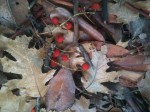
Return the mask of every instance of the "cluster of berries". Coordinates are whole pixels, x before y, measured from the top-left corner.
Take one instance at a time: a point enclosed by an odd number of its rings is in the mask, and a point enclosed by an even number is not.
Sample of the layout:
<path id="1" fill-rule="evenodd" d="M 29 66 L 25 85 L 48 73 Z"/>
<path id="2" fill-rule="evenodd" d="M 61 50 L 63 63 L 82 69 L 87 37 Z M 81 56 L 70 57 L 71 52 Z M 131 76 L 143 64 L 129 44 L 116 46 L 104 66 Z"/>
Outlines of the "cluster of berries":
<path id="1" fill-rule="evenodd" d="M 57 43 L 63 43 L 64 39 L 63 35 L 61 34 L 60 34 L 55 37 L 57 38 L 55 38 Z M 58 17 L 54 17 L 51 19 L 51 23 L 54 25 L 59 25 L 60 23 L 60 22 Z M 64 29 L 71 30 L 73 26 L 72 22 L 68 21 L 69 22 L 66 22 L 64 26 L 66 28 Z"/>
<path id="2" fill-rule="evenodd" d="M 53 51 L 52 58 L 50 61 L 50 65 L 53 67 L 57 67 L 58 66 L 57 62 L 58 64 L 58 58 L 60 55 L 61 60 L 65 62 L 67 62 L 69 59 L 68 55 L 64 54 L 61 54 L 60 50 L 56 49 Z M 90 66 L 89 65 L 88 63 L 86 63 L 82 64 L 82 67 L 81 67 L 83 71 L 84 71 L 88 70 Z"/>
<path id="3" fill-rule="evenodd" d="M 60 56 L 61 56 L 61 60 L 65 61 L 66 63 L 69 59 L 68 55 L 64 54 L 61 54 L 60 50 L 57 49 L 56 48 L 53 52 L 52 58 L 50 62 L 50 65 L 53 67 L 57 67 L 58 66 L 57 62 L 58 64 L 58 59 L 56 59 Z M 64 41 L 64 36 L 62 34 L 58 34 L 55 38 L 56 42 L 59 43 L 63 43 Z M 51 23 L 54 25 L 59 25 L 60 23 L 60 21 L 58 17 L 54 17 L 51 19 Z M 72 23 L 73 22 L 66 22 L 64 26 L 67 30 L 71 30 L 73 26 Z"/>
<path id="4" fill-rule="evenodd" d="M 58 64 L 58 57 L 60 56 L 62 61 L 67 62 L 69 59 L 68 55 L 64 54 L 61 54 L 60 50 L 56 49 L 53 51 L 52 59 L 50 61 L 50 65 L 53 67 L 57 67 L 58 66 L 57 62 Z M 64 36 L 62 34 L 58 34 L 60 35 L 57 35 L 55 39 L 57 43 L 63 43 L 64 41 Z M 51 19 L 51 23 L 54 25 L 59 25 L 60 23 L 60 21 L 58 17 L 54 17 Z M 66 28 L 64 29 L 70 30 L 74 27 L 73 26 L 72 22 L 68 21 L 69 22 L 66 22 L 64 26 Z M 99 10 L 100 8 L 100 4 L 99 3 L 95 3 L 91 5 L 91 9 L 95 10 Z M 90 67 L 91 66 L 87 63 L 83 63 L 81 67 L 83 71 L 85 71 L 89 69 Z M 79 10 L 80 13 L 82 9 L 81 8 L 77 9 Z"/>

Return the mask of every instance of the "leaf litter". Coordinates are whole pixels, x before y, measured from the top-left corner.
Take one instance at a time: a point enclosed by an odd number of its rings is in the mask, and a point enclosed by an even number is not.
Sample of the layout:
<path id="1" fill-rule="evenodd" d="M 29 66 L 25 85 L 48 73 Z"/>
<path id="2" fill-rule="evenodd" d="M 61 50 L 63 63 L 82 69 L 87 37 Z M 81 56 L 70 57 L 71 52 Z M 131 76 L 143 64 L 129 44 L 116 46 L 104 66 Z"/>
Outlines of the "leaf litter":
<path id="1" fill-rule="evenodd" d="M 0 82 L 0 111 L 3 112 L 29 112 L 33 111 L 40 112 L 56 111 L 71 112 L 105 112 L 109 111 L 122 112 L 148 112 L 150 107 L 148 86 L 149 80 L 149 38 L 147 38 L 149 35 L 149 16 L 148 1 L 134 1 L 130 0 L 126 1 L 122 0 L 120 1 L 112 0 L 108 1 L 100 0 L 93 1 L 89 0 L 84 1 L 80 0 L 69 1 L 65 0 L 51 0 L 39 0 L 36 2 L 33 0 L 28 0 L 28 8 L 27 5 L 27 1 L 16 2 L 14 1 L 9 3 L 10 9 L 7 7 L 0 7 L 7 10 L 13 15 L 9 22 L 7 21 L 0 26 L 1 31 L 0 42 L 0 76 L 2 80 Z M 57 36 L 61 34 L 64 37 L 61 43 L 57 40 Z M 53 24 L 52 19 L 57 17 L 58 24 Z M 0 13 L 2 18 L 6 19 L 5 13 Z M 10 22 L 15 22 L 16 21 L 18 23 L 11 27 Z M 56 49 L 59 53 L 56 57 L 54 54 Z M 3 23 L 4 19 L 0 19 L 0 22 Z M 23 2 L 26 4 L 21 8 Z M 21 13 L 21 17 L 17 16 Z M 24 15 L 19 9 L 21 9 Z"/>

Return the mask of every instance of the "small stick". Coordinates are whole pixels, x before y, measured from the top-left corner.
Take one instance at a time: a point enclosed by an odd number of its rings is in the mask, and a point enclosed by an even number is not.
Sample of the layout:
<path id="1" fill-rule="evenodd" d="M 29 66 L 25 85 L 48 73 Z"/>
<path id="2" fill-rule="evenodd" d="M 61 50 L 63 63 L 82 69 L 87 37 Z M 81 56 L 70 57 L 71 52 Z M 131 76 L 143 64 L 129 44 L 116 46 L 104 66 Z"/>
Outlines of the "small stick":
<path id="1" fill-rule="evenodd" d="M 75 16 L 74 18 L 74 31 L 73 42 L 76 43 L 77 43 L 77 42 L 79 38 L 79 29 L 78 20 L 78 16 Z M 78 12 L 78 0 L 74 0 L 74 15 L 76 15 Z"/>
<path id="2" fill-rule="evenodd" d="M 88 62 L 90 66 L 94 69 L 94 66 L 88 54 L 84 48 L 81 44 L 78 44 L 78 46 L 86 62 Z"/>
<path id="3" fill-rule="evenodd" d="M 73 4 L 65 1 L 59 0 L 51 0 L 51 2 L 53 2 L 57 4 L 63 5 L 71 8 L 73 7 Z"/>

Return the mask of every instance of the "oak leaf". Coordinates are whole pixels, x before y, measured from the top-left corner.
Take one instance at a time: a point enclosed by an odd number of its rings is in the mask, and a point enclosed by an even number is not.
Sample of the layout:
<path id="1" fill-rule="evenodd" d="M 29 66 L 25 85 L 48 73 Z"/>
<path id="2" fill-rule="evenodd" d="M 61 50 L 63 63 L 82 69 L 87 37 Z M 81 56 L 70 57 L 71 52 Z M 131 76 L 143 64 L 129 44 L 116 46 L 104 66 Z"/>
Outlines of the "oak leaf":
<path id="1" fill-rule="evenodd" d="M 25 36 L 19 37 L 16 38 L 16 40 L 12 40 L 3 36 L 1 36 L 0 39 L 0 49 L 2 49 L 10 53 L 17 61 L 12 61 L 5 57 L 0 59 L 1 62 L 3 67 L 3 71 L 5 72 L 18 74 L 22 75 L 22 79 L 21 80 L 15 79 L 9 81 L 4 85 L 8 87 L 9 87 L 10 90 L 17 88 L 21 89 L 20 90 L 20 94 L 22 95 L 34 97 L 44 96 L 47 91 L 48 87 L 46 86 L 45 85 L 46 82 L 52 78 L 55 71 L 56 70 L 51 70 L 50 72 L 43 74 L 41 71 L 43 60 L 38 56 L 40 52 L 40 50 L 32 49 L 28 49 L 28 44 L 31 38 Z"/>

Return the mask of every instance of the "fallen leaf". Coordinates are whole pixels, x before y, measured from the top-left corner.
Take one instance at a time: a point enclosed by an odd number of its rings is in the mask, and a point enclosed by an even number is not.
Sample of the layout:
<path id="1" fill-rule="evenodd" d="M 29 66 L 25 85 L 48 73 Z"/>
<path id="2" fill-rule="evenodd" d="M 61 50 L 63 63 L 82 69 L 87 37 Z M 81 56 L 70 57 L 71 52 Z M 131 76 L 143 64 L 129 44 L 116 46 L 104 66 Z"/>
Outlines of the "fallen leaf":
<path id="1" fill-rule="evenodd" d="M 110 59 L 106 57 L 107 49 L 106 45 L 104 45 L 101 47 L 101 51 L 97 51 L 96 48 L 93 47 L 91 43 L 88 44 L 91 45 L 90 49 L 88 50 L 91 50 L 86 52 L 91 52 L 91 60 L 95 68 L 93 69 L 91 66 L 90 69 L 86 72 L 88 72 L 89 78 L 87 81 L 83 80 L 82 81 L 85 88 L 87 88 L 88 91 L 93 92 L 99 92 L 108 93 L 109 90 L 99 83 L 105 82 L 109 82 L 107 81 L 114 82 L 118 75 L 118 73 L 116 72 L 106 72 L 106 70 L 109 66 L 106 64 L 108 63 Z M 85 48 L 86 50 L 88 49 L 86 48 Z"/>
<path id="2" fill-rule="evenodd" d="M 75 98 L 75 86 L 72 75 L 71 71 L 67 69 L 63 68 L 56 74 L 56 76 L 50 80 L 49 85 L 50 86 L 46 95 L 46 109 L 47 111 L 52 110 L 61 111 L 65 110 L 70 107 L 71 107 L 74 102 Z"/>
<path id="3" fill-rule="evenodd" d="M 139 91 L 140 91 L 144 98 L 145 97 L 149 99 L 150 99 L 150 88 L 149 90 L 150 86 L 149 88 L 150 76 L 150 71 L 147 71 L 146 74 L 145 78 L 142 79 L 138 84 Z"/>
<path id="4" fill-rule="evenodd" d="M 108 65 L 111 67 L 108 69 L 113 70 L 113 68 L 117 69 L 118 70 L 128 70 L 133 71 L 144 72 L 150 69 L 149 67 L 150 65 L 149 55 L 129 55 L 125 57 L 123 57 L 108 63 Z"/>
<path id="5" fill-rule="evenodd" d="M 10 53 L 11 55 L 17 59 L 17 61 L 12 61 L 5 57 L 0 59 L 1 62 L 3 67 L 3 71 L 6 72 L 10 73 L 14 73 L 22 75 L 22 79 L 20 80 L 15 79 L 13 80 L 8 81 L 5 85 L 6 86 L 8 86 L 11 90 L 19 87 L 21 95 L 29 96 L 34 97 L 44 96 L 47 91 L 48 88 L 45 85 L 46 82 L 52 78 L 55 71 L 56 70 L 52 70 L 44 75 L 41 71 L 41 69 L 43 61 L 42 59 L 38 57 L 40 50 L 32 49 L 28 49 L 28 44 L 31 38 L 24 36 L 19 38 L 18 36 L 16 39 L 17 40 L 12 40 L 3 36 L 1 36 L 0 39 L 0 49 L 3 49 Z"/>
<path id="6" fill-rule="evenodd" d="M 120 70 L 122 71 L 118 71 L 119 77 L 119 81 L 122 86 L 129 87 L 137 87 L 137 83 L 143 78 L 144 74 L 145 73 L 140 72 L 136 72 L 124 70 Z"/>
<path id="7" fill-rule="evenodd" d="M 82 95 L 81 97 L 78 101 L 77 99 L 75 103 L 72 107 L 71 110 L 75 111 L 76 112 L 96 112 L 96 108 L 89 109 L 90 101 L 84 97 Z"/>
<path id="8" fill-rule="evenodd" d="M 9 87 L 3 87 L 0 92 L 0 97 L 1 95 L 0 100 L 0 105 L 1 109 L 0 107 L 0 112 L 31 112 L 32 108 L 34 107 L 36 102 L 34 101 L 36 100 L 32 100 L 28 102 L 26 102 L 26 96 L 17 96 L 13 95 L 13 94 L 9 89 Z"/>
<path id="9" fill-rule="evenodd" d="M 134 5 L 140 9 L 142 9 L 150 12 L 150 6 L 149 8 L 150 4 L 150 1 L 139 1 L 137 2 L 136 2 L 132 5 Z"/>
<path id="10" fill-rule="evenodd" d="M 107 48 L 107 52 L 108 51 L 106 55 L 108 58 L 116 57 L 120 57 L 125 56 L 129 54 L 129 51 L 126 49 L 120 46 L 111 44 L 106 44 Z"/>
<path id="11" fill-rule="evenodd" d="M 117 16 L 116 21 L 118 23 L 130 23 L 128 22 L 133 21 L 139 18 L 139 14 L 137 13 L 135 13 L 130 10 L 124 6 L 122 4 L 120 7 L 120 5 L 116 3 L 117 4 L 109 3 L 108 5 L 109 13 L 113 15 L 116 15 Z"/>

